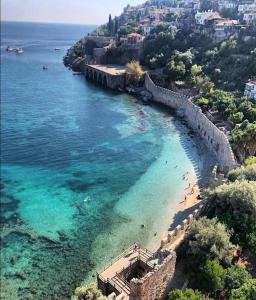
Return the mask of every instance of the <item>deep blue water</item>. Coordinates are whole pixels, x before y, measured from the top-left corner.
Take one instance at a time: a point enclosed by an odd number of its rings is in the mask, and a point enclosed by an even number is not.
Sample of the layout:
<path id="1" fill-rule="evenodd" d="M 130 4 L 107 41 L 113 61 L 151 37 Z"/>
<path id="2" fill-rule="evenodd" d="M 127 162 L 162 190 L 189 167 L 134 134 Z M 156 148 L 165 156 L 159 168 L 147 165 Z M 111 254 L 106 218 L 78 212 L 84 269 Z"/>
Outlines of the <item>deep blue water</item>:
<path id="1" fill-rule="evenodd" d="M 170 221 L 171 210 L 183 194 L 186 183 L 182 179 L 184 173 L 188 171 L 193 178 L 198 168 L 198 155 L 196 149 L 185 128 L 170 112 L 156 106 L 142 106 L 134 97 L 105 90 L 85 81 L 82 76 L 75 76 L 63 66 L 62 59 L 67 49 L 79 39 L 93 29 L 93 26 L 20 23 L 2 23 L 1 69 L 1 135 L 2 139 L 1 160 L 1 185 L 2 203 L 1 207 L 2 269 L 2 299 L 69 299 L 74 289 L 84 280 L 88 282 L 94 279 L 95 272 L 123 249 L 135 241 L 149 246 L 157 240 L 154 233 L 161 235 Z M 19 55 L 14 52 L 5 52 L 6 45 L 24 48 L 24 53 Z M 49 70 L 43 70 L 42 66 L 47 66 Z M 141 224 L 145 224 L 145 229 L 141 229 Z M 56 47 L 61 49 L 55 52 Z"/>

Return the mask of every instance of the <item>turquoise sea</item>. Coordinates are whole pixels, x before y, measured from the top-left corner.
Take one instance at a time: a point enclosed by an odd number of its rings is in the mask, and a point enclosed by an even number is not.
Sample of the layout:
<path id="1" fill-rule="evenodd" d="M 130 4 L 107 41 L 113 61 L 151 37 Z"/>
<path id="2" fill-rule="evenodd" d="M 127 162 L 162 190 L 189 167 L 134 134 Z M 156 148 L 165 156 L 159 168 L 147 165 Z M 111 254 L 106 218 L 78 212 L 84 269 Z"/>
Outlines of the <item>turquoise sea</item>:
<path id="1" fill-rule="evenodd" d="M 188 182 L 183 180 L 183 174 L 188 172 L 191 178 L 199 174 L 199 159 L 195 144 L 184 124 L 170 111 L 159 106 L 144 106 L 132 96 L 102 89 L 87 81 L 81 76 L 75 76 L 63 66 L 62 59 L 67 49 L 75 42 L 94 28 L 93 26 L 20 23 L 4 22 L 1 27 L 2 42 L 1 49 L 1 199 L 1 264 L 1 299 L 9 300 L 44 299 L 69 299 L 75 288 L 84 280 L 88 282 L 95 279 L 95 273 L 127 246 L 136 241 L 151 248 L 167 228 L 171 221 L 173 209 L 183 196 Z M 4 51 L 7 45 L 24 48 L 23 55 Z M 47 66 L 49 70 L 43 70 L 42 66 Z"/>

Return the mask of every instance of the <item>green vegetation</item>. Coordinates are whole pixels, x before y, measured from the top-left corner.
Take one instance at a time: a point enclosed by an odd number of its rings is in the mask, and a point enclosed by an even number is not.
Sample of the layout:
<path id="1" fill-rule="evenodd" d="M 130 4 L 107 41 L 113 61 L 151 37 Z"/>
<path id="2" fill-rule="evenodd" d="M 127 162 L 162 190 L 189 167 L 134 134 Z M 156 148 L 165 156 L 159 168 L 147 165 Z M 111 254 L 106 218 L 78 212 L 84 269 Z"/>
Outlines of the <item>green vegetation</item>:
<path id="1" fill-rule="evenodd" d="M 169 293 L 169 300 L 209 300 L 211 299 L 207 297 L 200 292 L 199 291 L 195 291 L 191 289 L 187 289 L 186 291 L 182 291 L 177 289 Z"/>
<path id="2" fill-rule="evenodd" d="M 232 294 L 231 295 L 230 300 L 252 300 L 256 299 L 256 279 L 251 279 L 247 281 L 239 288 L 232 290 Z"/>
<path id="3" fill-rule="evenodd" d="M 188 295 L 192 294 L 191 299 L 202 299 L 199 293 L 218 300 L 256 299 L 256 279 L 251 276 L 241 263 L 235 263 L 240 260 L 236 255 L 248 253 L 256 260 L 256 164 L 253 164 L 254 158 L 249 158 L 246 165 L 231 171 L 227 176 L 228 181 L 208 192 L 209 204 L 206 213 L 207 217 L 202 217 L 192 225 L 178 251 L 179 257 L 183 259 L 189 279 L 189 287 L 190 287 L 200 292 L 196 292 L 189 290 Z M 190 299 L 186 297 L 185 292 L 177 291 L 173 291 L 170 295 L 171 299 Z M 205 103 L 202 105 L 209 105 Z"/>
<path id="4" fill-rule="evenodd" d="M 75 292 L 75 296 L 72 297 L 72 300 L 106 300 L 108 299 L 104 296 L 102 294 L 93 284 L 92 286 L 86 287 L 80 287 L 76 288 Z"/>
<path id="5" fill-rule="evenodd" d="M 133 84 L 136 85 L 140 84 L 144 76 L 144 72 L 141 67 L 140 63 L 137 61 L 131 61 L 131 62 L 127 64 L 126 69 L 127 80 L 129 84 Z"/>

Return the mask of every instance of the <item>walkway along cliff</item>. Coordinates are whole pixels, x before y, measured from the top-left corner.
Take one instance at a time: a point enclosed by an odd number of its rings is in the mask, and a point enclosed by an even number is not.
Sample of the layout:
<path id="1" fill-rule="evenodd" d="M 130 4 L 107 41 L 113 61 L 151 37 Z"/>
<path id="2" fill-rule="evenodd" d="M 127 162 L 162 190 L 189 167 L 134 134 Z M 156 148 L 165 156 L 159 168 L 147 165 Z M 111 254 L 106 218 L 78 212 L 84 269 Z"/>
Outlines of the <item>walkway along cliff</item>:
<path id="1" fill-rule="evenodd" d="M 178 114 L 184 117 L 187 121 L 189 126 L 196 132 L 200 135 L 209 149 L 212 150 L 218 160 L 221 171 L 227 172 L 237 166 L 234 155 L 227 136 L 218 128 L 202 113 L 201 109 L 197 106 L 187 97 L 156 85 L 155 85 L 148 74 L 146 74 L 145 79 L 145 87 L 153 96 L 154 101 L 161 103 L 167 106 L 176 110 Z"/>

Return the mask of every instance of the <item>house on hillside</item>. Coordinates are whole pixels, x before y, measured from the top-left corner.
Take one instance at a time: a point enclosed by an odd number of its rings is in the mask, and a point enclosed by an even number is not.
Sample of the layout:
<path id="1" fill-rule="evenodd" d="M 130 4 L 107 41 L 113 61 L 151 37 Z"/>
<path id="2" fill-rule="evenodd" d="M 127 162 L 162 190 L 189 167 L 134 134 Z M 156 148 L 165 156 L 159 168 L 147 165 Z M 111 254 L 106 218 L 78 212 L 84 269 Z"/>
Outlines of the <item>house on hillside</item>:
<path id="1" fill-rule="evenodd" d="M 237 28 L 237 25 L 239 25 L 239 21 L 238 20 L 234 20 L 224 18 L 216 21 L 213 26 L 214 32 L 213 37 L 216 42 L 220 42 L 226 39 L 235 33 Z"/>
<path id="2" fill-rule="evenodd" d="M 230 9 L 236 9 L 237 7 L 237 3 L 231 0 L 220 0 L 218 3 L 219 10 Z"/>
<path id="3" fill-rule="evenodd" d="M 134 32 L 130 34 L 129 33 L 126 37 L 122 37 L 120 38 L 120 42 L 125 45 L 136 46 L 141 46 L 145 38 L 146 37 L 138 33 Z"/>
<path id="4" fill-rule="evenodd" d="M 130 44 L 140 44 L 144 41 L 145 37 L 142 35 L 134 32 L 135 33 L 128 34 L 127 37 L 127 43 Z"/>
<path id="5" fill-rule="evenodd" d="M 256 80 L 249 80 L 246 84 L 245 88 L 244 95 L 250 98 L 255 100 L 256 102 Z"/>
<path id="6" fill-rule="evenodd" d="M 244 13 L 243 17 L 243 21 L 247 22 L 245 23 L 249 25 L 250 24 L 254 24 L 252 23 L 256 22 L 256 7 L 254 11 L 248 11 Z"/>
<path id="7" fill-rule="evenodd" d="M 146 19 L 141 20 L 140 24 L 140 28 L 143 33 L 145 36 L 149 35 L 154 26 L 152 26 L 151 21 L 149 18 L 144 18 Z"/>
<path id="8" fill-rule="evenodd" d="M 241 14 L 245 14 L 243 13 L 248 12 L 255 11 L 256 9 L 256 0 L 252 0 L 254 1 L 248 1 L 238 5 L 238 13 Z"/>
<path id="9" fill-rule="evenodd" d="M 218 20 L 222 19 L 218 12 L 217 12 L 210 10 L 209 11 L 201 12 L 197 12 L 195 15 L 195 21 L 197 25 L 206 25 L 208 21 Z"/>

